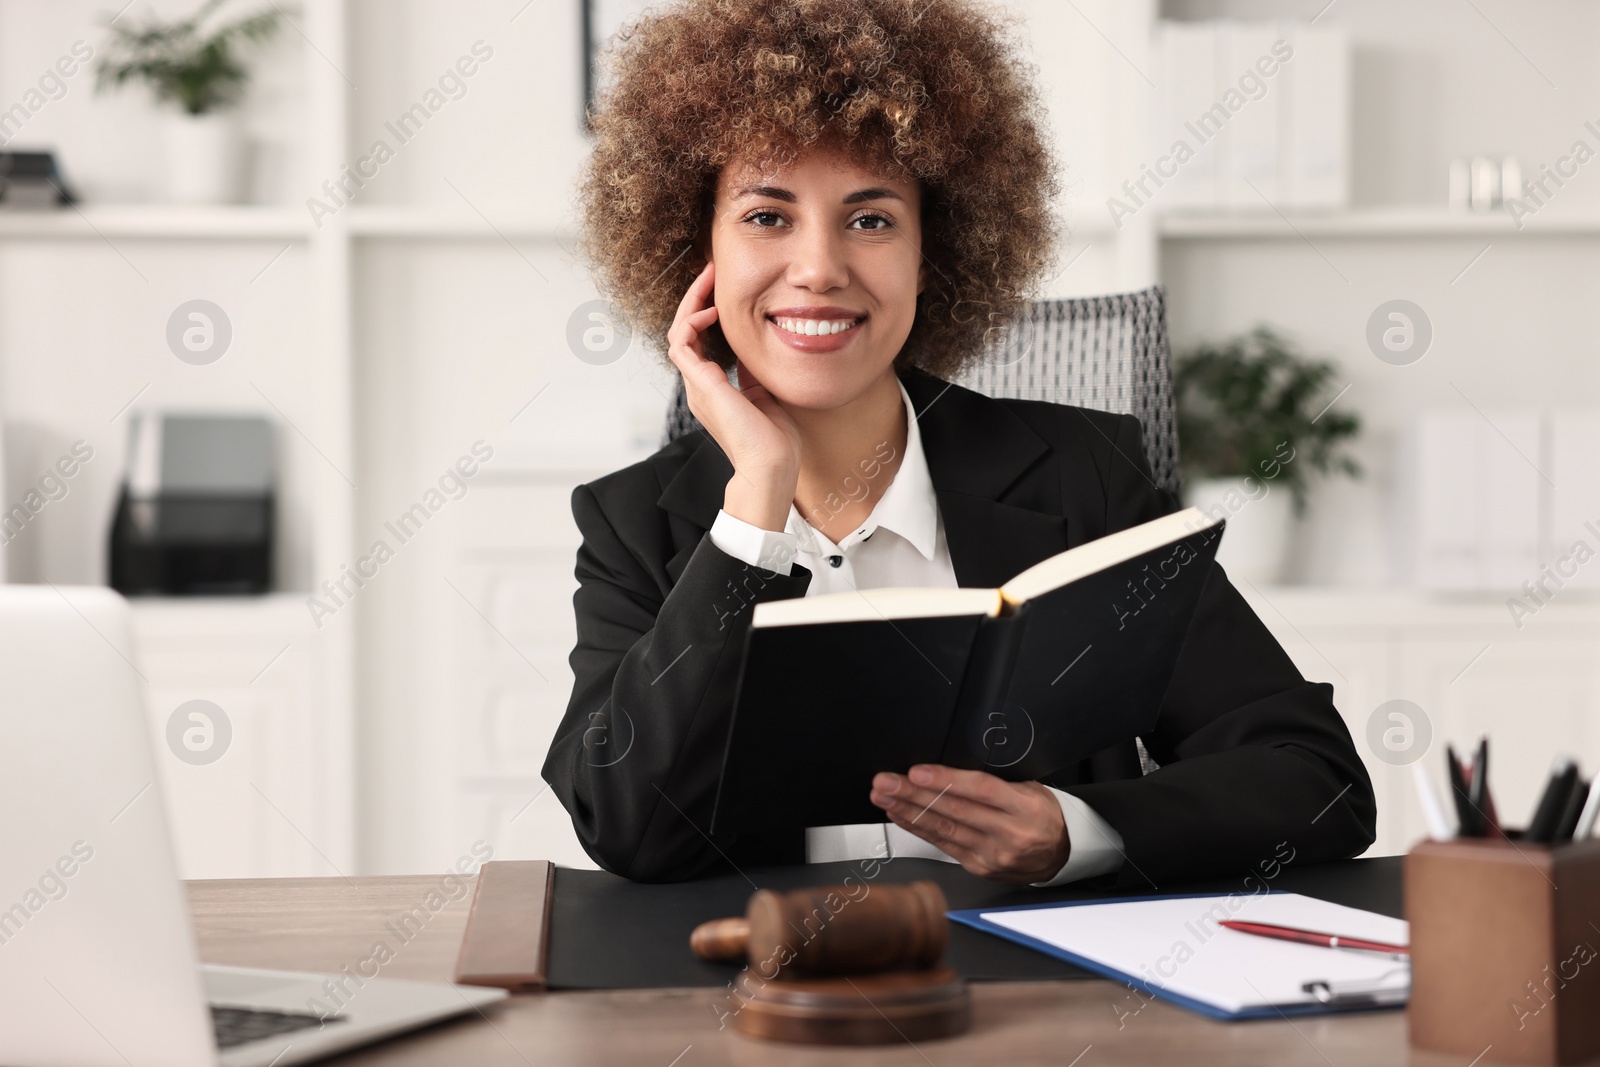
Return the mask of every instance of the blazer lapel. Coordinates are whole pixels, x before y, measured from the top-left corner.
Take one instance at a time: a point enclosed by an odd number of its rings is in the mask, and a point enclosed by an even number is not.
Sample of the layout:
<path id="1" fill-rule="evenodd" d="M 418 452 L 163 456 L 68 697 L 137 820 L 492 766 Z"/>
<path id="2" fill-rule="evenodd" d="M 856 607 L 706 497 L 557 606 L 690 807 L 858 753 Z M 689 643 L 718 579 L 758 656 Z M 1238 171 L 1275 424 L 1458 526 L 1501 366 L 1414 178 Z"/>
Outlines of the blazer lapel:
<path id="1" fill-rule="evenodd" d="M 998 587 L 1024 569 L 1067 548 L 1067 526 L 1057 499 L 1053 514 L 1003 501 L 1009 489 L 1051 450 L 1049 445 L 1005 406 L 984 395 L 912 369 L 902 372 L 902 378 L 917 414 L 923 448 L 937 496 L 947 542 L 959 587 Z"/>
<path id="2" fill-rule="evenodd" d="M 958 585 L 965 587 L 997 587 L 1027 567 L 1068 547 L 1067 525 L 1057 499 L 1053 514 L 1006 502 L 1001 499 L 1026 471 L 1051 451 L 1049 445 L 1003 405 L 983 395 L 910 368 L 899 372 L 915 411 Z M 725 486 L 734 473 L 731 463 L 712 437 L 701 430 L 699 445 L 664 487 L 656 505 L 687 522 L 693 528 L 665 568 L 675 583 L 704 532 L 710 528 L 722 503 Z"/>

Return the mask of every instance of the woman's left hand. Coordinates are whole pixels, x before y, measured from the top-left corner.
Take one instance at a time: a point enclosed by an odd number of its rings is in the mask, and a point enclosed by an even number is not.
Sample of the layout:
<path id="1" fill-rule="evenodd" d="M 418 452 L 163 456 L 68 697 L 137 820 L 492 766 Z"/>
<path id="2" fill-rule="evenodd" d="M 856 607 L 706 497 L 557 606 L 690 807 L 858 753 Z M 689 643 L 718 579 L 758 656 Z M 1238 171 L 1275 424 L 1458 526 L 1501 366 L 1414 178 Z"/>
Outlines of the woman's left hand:
<path id="1" fill-rule="evenodd" d="M 888 814 L 892 822 L 946 852 L 971 873 L 1002 882 L 1025 885 L 1053 878 L 1065 863 L 1071 848 L 1063 814 L 1055 795 L 1038 782 L 1011 783 L 984 772 L 960 770 L 936 764 L 921 764 L 911 767 L 909 776 L 881 772 L 873 778 L 870 800 Z"/>

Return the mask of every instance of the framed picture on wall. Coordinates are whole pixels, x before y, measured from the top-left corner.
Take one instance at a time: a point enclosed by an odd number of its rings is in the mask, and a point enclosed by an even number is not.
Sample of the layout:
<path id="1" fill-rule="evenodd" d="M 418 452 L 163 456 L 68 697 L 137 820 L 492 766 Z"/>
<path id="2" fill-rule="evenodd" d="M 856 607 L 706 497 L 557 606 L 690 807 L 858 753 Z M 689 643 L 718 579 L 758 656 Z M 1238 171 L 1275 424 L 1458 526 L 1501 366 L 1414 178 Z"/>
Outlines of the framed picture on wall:
<path id="1" fill-rule="evenodd" d="M 599 63 L 600 53 L 617 31 L 659 0 L 578 0 L 582 7 L 583 49 L 585 80 L 581 124 L 585 133 L 592 133 L 591 116 L 595 111 L 595 103 L 603 88 Z"/>

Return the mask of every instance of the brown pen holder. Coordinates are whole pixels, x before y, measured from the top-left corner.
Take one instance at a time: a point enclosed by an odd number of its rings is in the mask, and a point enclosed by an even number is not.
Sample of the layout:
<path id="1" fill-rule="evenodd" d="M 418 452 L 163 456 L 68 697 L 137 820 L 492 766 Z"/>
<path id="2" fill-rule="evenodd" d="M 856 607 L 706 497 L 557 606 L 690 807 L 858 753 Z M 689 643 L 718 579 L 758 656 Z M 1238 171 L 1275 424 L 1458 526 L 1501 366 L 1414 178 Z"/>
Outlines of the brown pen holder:
<path id="1" fill-rule="evenodd" d="M 1404 860 L 1404 909 L 1410 924 L 1412 987 L 1408 1017 L 1410 1043 L 1417 1048 L 1458 1053 L 1470 1060 L 1489 1050 L 1485 1060 L 1546 1065 L 1576 1064 L 1600 1055 L 1600 838 L 1552 845 L 1521 842 L 1513 837 L 1422 841 Z"/>

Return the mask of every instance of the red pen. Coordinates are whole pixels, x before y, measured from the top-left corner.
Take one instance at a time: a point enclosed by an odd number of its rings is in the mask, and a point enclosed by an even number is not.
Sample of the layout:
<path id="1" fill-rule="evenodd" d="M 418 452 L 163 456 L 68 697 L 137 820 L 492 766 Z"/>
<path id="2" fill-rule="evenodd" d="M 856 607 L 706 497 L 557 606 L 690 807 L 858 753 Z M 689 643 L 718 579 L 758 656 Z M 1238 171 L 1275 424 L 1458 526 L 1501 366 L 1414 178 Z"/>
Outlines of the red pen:
<path id="1" fill-rule="evenodd" d="M 1236 921 L 1219 921 L 1220 926 L 1248 934 L 1332 948 L 1355 949 L 1392 954 L 1409 955 L 1409 946 L 1371 941 L 1267 924 Z"/>

